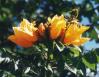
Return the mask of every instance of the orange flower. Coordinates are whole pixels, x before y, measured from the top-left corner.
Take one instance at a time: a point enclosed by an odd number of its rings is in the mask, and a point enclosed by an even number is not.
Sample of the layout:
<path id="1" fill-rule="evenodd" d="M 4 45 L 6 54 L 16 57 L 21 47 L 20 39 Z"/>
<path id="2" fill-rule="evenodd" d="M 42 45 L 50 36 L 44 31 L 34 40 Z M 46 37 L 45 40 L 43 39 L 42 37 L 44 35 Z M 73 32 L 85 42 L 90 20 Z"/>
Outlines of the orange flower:
<path id="1" fill-rule="evenodd" d="M 43 23 L 41 23 L 38 27 L 38 29 L 40 36 L 44 37 L 45 35 L 45 27 Z"/>
<path id="2" fill-rule="evenodd" d="M 80 45 L 84 43 L 90 39 L 88 38 L 81 37 L 83 32 L 84 32 L 89 29 L 89 27 L 83 26 L 78 26 L 79 23 L 77 21 L 73 21 L 71 22 L 67 25 L 68 27 L 69 28 L 65 31 L 65 35 L 64 38 L 63 43 L 67 45 L 71 45 L 70 44 L 79 46 Z"/>
<path id="3" fill-rule="evenodd" d="M 50 18 L 48 18 L 48 19 L 50 26 L 50 38 L 52 39 L 56 39 L 60 36 L 62 29 L 64 29 L 66 25 L 66 23 L 65 19 L 63 15 L 59 16 L 55 15 L 52 19 Z"/>
<path id="4" fill-rule="evenodd" d="M 33 44 L 34 43 L 38 40 L 37 34 L 36 30 L 37 32 L 37 28 L 33 26 L 35 25 L 34 24 L 29 22 L 28 20 L 24 19 L 23 20 L 20 24 L 19 27 L 13 27 L 14 33 L 14 35 L 9 36 L 8 39 L 20 46 L 27 48 L 27 47 L 31 47 Z"/>

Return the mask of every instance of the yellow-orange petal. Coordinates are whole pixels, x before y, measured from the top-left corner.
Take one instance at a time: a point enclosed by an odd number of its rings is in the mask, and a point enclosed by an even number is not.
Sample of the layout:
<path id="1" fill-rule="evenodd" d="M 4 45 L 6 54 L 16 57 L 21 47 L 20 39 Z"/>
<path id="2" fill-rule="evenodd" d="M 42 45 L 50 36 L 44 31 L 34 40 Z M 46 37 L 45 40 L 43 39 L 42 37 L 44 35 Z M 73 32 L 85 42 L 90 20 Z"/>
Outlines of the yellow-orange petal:
<path id="1" fill-rule="evenodd" d="M 43 23 L 41 23 L 38 27 L 38 29 L 40 36 L 45 36 L 45 28 Z"/>
<path id="2" fill-rule="evenodd" d="M 63 15 L 59 16 L 55 15 L 52 19 L 50 18 L 47 20 L 50 21 L 50 35 L 51 39 L 55 39 L 59 37 L 62 31 L 62 28 L 63 30 L 66 26 L 66 22 Z"/>
<path id="3" fill-rule="evenodd" d="M 55 15 L 52 19 L 50 23 L 54 23 L 53 24 L 57 22 L 59 19 L 57 15 Z"/>
<path id="4" fill-rule="evenodd" d="M 80 34 L 78 34 L 78 31 L 76 25 L 72 26 L 74 25 L 70 25 L 68 29 L 66 30 L 64 39 L 64 43 L 69 43 L 74 40 L 80 36 Z"/>
<path id="5" fill-rule="evenodd" d="M 33 44 L 33 43 L 21 37 L 18 37 L 14 35 L 12 35 L 8 37 L 9 40 L 18 45 L 25 48 L 31 47 Z"/>
<path id="6" fill-rule="evenodd" d="M 91 27 L 85 26 L 80 26 L 79 31 L 80 35 L 81 34 L 90 28 Z"/>
<path id="7" fill-rule="evenodd" d="M 23 31 L 19 28 L 17 27 L 13 27 L 14 32 L 16 36 L 22 38 L 20 37 L 24 38 L 29 41 L 34 42 L 38 40 L 38 38 L 35 32 L 30 32 L 27 30 L 28 31 Z"/>
<path id="8" fill-rule="evenodd" d="M 71 37 L 68 38 L 67 36 L 66 39 L 65 37 L 63 43 L 65 43 L 69 44 L 73 41 L 76 40 Z"/>
<path id="9" fill-rule="evenodd" d="M 25 26 L 30 25 L 30 22 L 26 19 L 22 19 L 24 20 L 20 23 L 20 27 L 27 27 Z"/>
<path id="10" fill-rule="evenodd" d="M 51 18 L 49 16 L 48 18 L 48 22 L 50 23 L 51 22 Z"/>
<path id="11" fill-rule="evenodd" d="M 61 30 L 62 30 L 61 26 L 57 26 L 55 27 L 51 27 L 50 31 L 50 35 L 51 39 L 57 39 L 55 38 L 59 37 L 60 33 L 61 35 Z"/>
<path id="12" fill-rule="evenodd" d="M 90 40 L 90 38 L 86 38 L 82 37 L 83 38 L 76 39 L 76 40 L 71 42 L 71 44 L 79 46 Z"/>
<path id="13" fill-rule="evenodd" d="M 63 43 L 64 40 L 66 29 L 67 28 L 63 28 L 60 35 L 60 39 Z"/>
<path id="14" fill-rule="evenodd" d="M 27 29 L 27 27 L 24 31 L 22 28 L 18 27 L 13 27 L 14 33 L 16 34 L 20 34 L 20 32 L 25 32 L 23 33 L 30 35 L 28 36 L 33 36 L 32 32 Z"/>
<path id="15" fill-rule="evenodd" d="M 59 16 L 59 20 L 64 20 L 64 15 L 60 15 L 62 16 Z"/>

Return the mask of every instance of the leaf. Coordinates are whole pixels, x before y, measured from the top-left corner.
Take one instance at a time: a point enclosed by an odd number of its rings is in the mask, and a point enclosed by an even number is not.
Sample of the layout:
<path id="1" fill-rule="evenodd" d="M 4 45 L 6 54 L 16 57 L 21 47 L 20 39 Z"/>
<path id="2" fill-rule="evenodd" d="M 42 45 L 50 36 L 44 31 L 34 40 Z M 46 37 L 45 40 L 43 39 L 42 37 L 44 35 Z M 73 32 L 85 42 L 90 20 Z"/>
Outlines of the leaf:
<path id="1" fill-rule="evenodd" d="M 97 58 L 95 54 L 93 53 L 95 52 L 90 52 L 92 53 L 89 53 L 83 56 L 82 59 L 82 60 L 85 65 L 86 66 L 92 70 L 96 70 L 97 60 Z"/>
<path id="2" fill-rule="evenodd" d="M 53 71 L 51 65 L 48 64 L 47 69 L 53 73 Z"/>
<path id="3" fill-rule="evenodd" d="M 33 47 L 29 48 L 27 48 L 19 49 L 18 52 L 23 54 L 26 55 L 30 55 L 39 53 L 44 52 L 49 50 L 42 44 L 38 44 L 40 45 L 33 45 Z"/>
<path id="4" fill-rule="evenodd" d="M 2 63 L 5 59 L 5 58 L 0 57 L 0 63 Z"/>
<path id="5" fill-rule="evenodd" d="M 76 74 L 77 73 L 77 69 L 76 68 L 72 68 L 67 64 L 65 62 L 65 69 L 67 69 L 73 73 Z"/>
<path id="6" fill-rule="evenodd" d="M 96 54 L 97 59 L 97 63 L 99 63 L 99 48 L 98 48 L 96 49 L 94 50 L 96 51 L 92 51 Z"/>
<path id="7" fill-rule="evenodd" d="M 27 67 L 25 71 L 24 72 L 25 74 L 29 72 L 30 71 L 30 67 Z"/>
<path id="8" fill-rule="evenodd" d="M 3 71 L 2 76 L 3 77 L 16 77 L 16 76 L 7 71 Z"/>
<path id="9" fill-rule="evenodd" d="M 97 55 L 96 54 L 97 60 L 98 64 L 99 62 L 99 56 Z"/>
<path id="10" fill-rule="evenodd" d="M 96 68 L 96 64 L 95 63 L 91 63 L 89 62 L 84 58 L 82 58 L 83 63 L 89 68 L 93 70 L 97 69 Z"/>
<path id="11" fill-rule="evenodd" d="M 78 57 L 79 56 L 81 51 L 79 47 L 70 47 L 70 51 L 73 53 L 74 57 Z"/>
<path id="12" fill-rule="evenodd" d="M 94 29 L 89 33 L 90 35 L 89 36 L 94 39 L 98 39 L 98 36 L 95 30 Z"/>
<path id="13" fill-rule="evenodd" d="M 31 48 L 26 48 L 28 49 L 21 49 L 17 50 L 17 53 L 20 53 L 26 55 L 31 55 L 36 52 Z"/>
<path id="14" fill-rule="evenodd" d="M 50 54 L 50 59 L 52 60 L 54 56 L 52 55 L 54 54 Z"/>
<path id="15" fill-rule="evenodd" d="M 64 50 L 65 46 L 60 42 L 57 43 L 55 42 L 57 49 L 61 52 Z"/>

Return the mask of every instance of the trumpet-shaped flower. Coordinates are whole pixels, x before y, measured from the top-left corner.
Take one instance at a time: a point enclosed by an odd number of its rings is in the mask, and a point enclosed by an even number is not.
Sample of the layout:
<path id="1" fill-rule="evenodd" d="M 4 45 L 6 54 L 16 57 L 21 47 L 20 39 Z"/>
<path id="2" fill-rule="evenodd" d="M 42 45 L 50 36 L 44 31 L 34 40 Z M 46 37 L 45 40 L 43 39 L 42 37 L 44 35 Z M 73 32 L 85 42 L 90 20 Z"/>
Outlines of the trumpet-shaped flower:
<path id="1" fill-rule="evenodd" d="M 89 29 L 89 27 L 83 26 L 78 26 L 79 23 L 74 21 L 75 22 L 71 22 L 67 25 L 68 27 L 66 31 L 63 33 L 65 34 L 63 39 L 63 43 L 67 45 L 71 45 L 70 44 L 79 46 L 80 45 L 84 43 L 90 39 L 88 38 L 86 38 L 82 37 L 82 33 Z"/>
<path id="2" fill-rule="evenodd" d="M 79 24 L 76 19 L 71 21 L 68 20 L 68 21 L 65 19 L 63 15 L 59 16 L 55 15 L 52 19 L 50 18 L 48 18 L 48 23 L 43 24 L 42 22 L 38 27 L 39 28 L 35 27 L 35 23 L 30 23 L 28 20 L 24 19 L 23 20 L 19 25 L 18 27 L 13 27 L 14 33 L 15 34 L 10 36 L 7 38 L 16 44 L 23 47 L 28 48 L 26 47 L 30 47 L 38 40 L 43 38 L 41 37 L 46 37 L 47 33 L 44 32 L 49 32 L 48 35 L 48 37 L 49 35 L 51 39 L 54 40 L 58 38 L 59 38 L 58 40 L 63 42 L 66 45 L 76 45 L 78 46 L 84 43 L 90 39 L 88 38 L 82 37 L 82 35 L 85 31 L 89 29 L 89 27 L 79 25 Z M 49 27 L 48 25 L 49 23 Z M 46 39 L 48 39 L 47 37 Z"/>
<path id="3" fill-rule="evenodd" d="M 60 36 L 62 29 L 64 29 L 66 25 L 66 23 L 65 19 L 63 15 L 59 16 L 55 15 L 52 19 L 50 18 L 48 18 L 48 19 L 50 26 L 50 38 L 52 39 L 56 39 Z"/>
<path id="4" fill-rule="evenodd" d="M 29 22 L 28 20 L 24 19 L 23 20 L 20 24 L 19 27 L 13 27 L 14 33 L 14 35 L 9 36 L 8 39 L 20 46 L 27 48 L 27 47 L 31 47 L 33 43 L 35 43 L 38 39 L 37 33 L 37 29 L 38 28 L 34 27 L 34 24 Z"/>

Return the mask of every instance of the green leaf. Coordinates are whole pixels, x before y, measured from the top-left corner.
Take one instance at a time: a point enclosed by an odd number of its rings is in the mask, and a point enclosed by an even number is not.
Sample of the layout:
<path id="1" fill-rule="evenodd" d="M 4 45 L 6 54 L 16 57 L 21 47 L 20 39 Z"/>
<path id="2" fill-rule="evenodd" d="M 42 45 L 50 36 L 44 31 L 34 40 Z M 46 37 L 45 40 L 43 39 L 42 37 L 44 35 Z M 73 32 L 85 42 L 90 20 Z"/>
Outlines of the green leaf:
<path id="1" fill-rule="evenodd" d="M 52 55 L 54 54 L 50 54 L 50 59 L 52 60 L 54 56 Z"/>
<path id="2" fill-rule="evenodd" d="M 86 9 L 87 11 L 91 11 L 92 9 L 92 5 L 89 3 L 86 4 Z"/>
<path id="3" fill-rule="evenodd" d="M 18 50 L 18 52 L 23 54 L 26 55 L 38 54 L 39 53 L 48 51 L 48 49 L 42 44 L 38 44 L 40 45 L 33 45 L 33 47 L 27 48 L 23 48 Z"/>
<path id="4" fill-rule="evenodd" d="M 56 42 L 58 43 L 55 42 L 57 48 L 61 53 L 63 51 L 65 47 L 61 42 Z"/>
<path id="5" fill-rule="evenodd" d="M 2 77 L 14 77 L 16 76 L 10 73 L 11 72 L 4 71 L 3 70 Z M 1 72 L 0 71 L 0 73 L 1 73 Z"/>
<path id="6" fill-rule="evenodd" d="M 96 54 L 97 60 L 98 64 L 99 62 L 99 56 L 97 55 Z"/>
<path id="7" fill-rule="evenodd" d="M 98 48 L 96 49 L 94 50 L 96 51 L 92 51 L 96 54 L 97 59 L 97 63 L 99 63 L 99 48 Z"/>
<path id="8" fill-rule="evenodd" d="M 25 49 L 20 49 L 16 52 L 26 55 L 31 55 L 35 53 L 35 48 L 33 51 L 33 48 L 27 48 Z"/>
<path id="9" fill-rule="evenodd" d="M 47 69 L 53 73 L 53 72 L 52 68 L 50 64 L 48 64 Z"/>
<path id="10" fill-rule="evenodd" d="M 77 69 L 76 68 L 72 68 L 67 64 L 65 62 L 65 67 L 64 65 L 65 69 L 66 69 L 70 71 L 75 74 L 77 73 Z"/>
<path id="11" fill-rule="evenodd" d="M 70 47 L 70 51 L 73 53 L 74 57 L 78 57 L 79 56 L 81 51 L 79 47 Z"/>
<path id="12" fill-rule="evenodd" d="M 82 60 L 85 65 L 89 68 L 93 70 L 97 69 L 96 68 L 96 64 L 95 63 L 91 63 L 88 61 L 83 57 Z"/>
<path id="13" fill-rule="evenodd" d="M 96 54 L 95 53 L 90 51 L 89 53 L 85 54 L 82 58 L 82 60 L 85 65 L 86 66 L 92 70 L 96 70 L 97 60 Z"/>
<path id="14" fill-rule="evenodd" d="M 98 39 L 98 36 L 95 30 L 93 29 L 90 33 L 90 35 L 89 36 L 94 39 Z"/>

